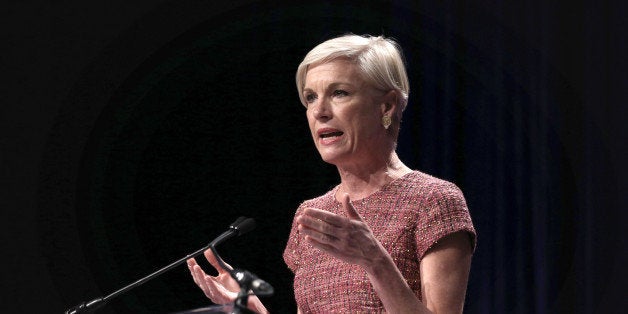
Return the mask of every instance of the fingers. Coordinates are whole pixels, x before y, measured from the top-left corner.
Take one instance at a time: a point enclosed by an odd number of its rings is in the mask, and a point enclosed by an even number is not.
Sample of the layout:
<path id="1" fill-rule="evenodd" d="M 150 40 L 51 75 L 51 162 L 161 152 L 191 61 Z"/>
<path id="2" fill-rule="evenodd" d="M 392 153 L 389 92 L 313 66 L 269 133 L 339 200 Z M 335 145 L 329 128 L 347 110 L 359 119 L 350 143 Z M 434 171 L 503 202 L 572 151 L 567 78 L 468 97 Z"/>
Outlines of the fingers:
<path id="1" fill-rule="evenodd" d="M 219 274 L 222 274 L 227 272 L 218 262 L 216 257 L 211 250 L 212 249 L 209 249 L 204 252 L 205 257 L 210 264 L 212 266 L 217 270 Z"/>
<path id="2" fill-rule="evenodd" d="M 323 225 L 322 222 L 336 227 L 343 227 L 346 223 L 346 218 L 332 213 L 327 211 L 322 210 L 315 208 L 305 208 L 302 213 L 297 219 L 297 222 L 306 225 L 313 227 L 319 227 Z"/>
<path id="3" fill-rule="evenodd" d="M 215 277 L 207 274 L 204 271 L 194 258 L 188 259 L 187 264 L 195 283 L 212 302 L 219 304 L 225 304 L 231 302 L 235 299 L 240 288 L 238 284 L 225 269 L 221 268 L 215 256 L 209 250 L 204 254 L 210 264 L 218 270 L 219 274 Z M 227 268 L 232 266 L 226 265 Z"/>
<path id="4" fill-rule="evenodd" d="M 339 227 L 344 227 L 347 223 L 346 218 L 327 211 L 309 207 L 304 209 L 301 215 L 303 217 L 310 217 L 327 223 Z M 363 221 L 360 215 L 352 204 L 350 200 L 349 194 L 345 193 L 341 199 L 341 204 L 350 219 L 353 219 Z"/>
<path id="5" fill-rule="evenodd" d="M 197 265 L 193 267 L 192 271 L 194 275 L 197 280 L 194 280 L 208 298 L 212 299 L 212 294 L 209 287 L 208 286 L 208 282 L 207 282 L 211 277 L 206 275 L 202 269 L 201 270 L 200 266 Z"/>
<path id="6" fill-rule="evenodd" d="M 217 287 L 219 284 L 216 279 L 206 274 L 200 266 L 196 262 L 194 258 L 187 260 L 188 267 L 192 275 L 194 281 L 197 286 L 202 290 L 206 297 L 210 299 L 215 303 L 222 301 L 217 297 L 221 295 L 217 292 Z"/>
<path id="7" fill-rule="evenodd" d="M 196 285 L 200 287 L 202 291 L 206 294 L 205 295 L 209 297 L 205 281 L 206 274 L 205 273 L 202 269 L 196 262 L 194 258 L 192 258 L 187 260 L 187 262 L 188 268 L 191 274 Z"/>
<path id="8" fill-rule="evenodd" d="M 199 266 L 194 258 L 192 258 L 187 260 L 187 262 L 188 268 L 192 276 L 195 283 L 204 291 L 206 290 L 206 286 L 207 286 L 206 282 L 209 278 L 213 278 L 212 277 L 206 274 L 203 269 Z"/>
<path id="9" fill-rule="evenodd" d="M 297 222 L 299 225 L 299 229 L 306 238 L 308 240 L 316 242 L 321 249 L 331 249 L 334 244 L 339 240 L 339 236 L 344 232 L 343 229 L 347 222 L 347 219 L 329 212 L 314 208 L 306 208 L 301 215 L 297 218 Z"/>
<path id="10" fill-rule="evenodd" d="M 340 234 L 349 229 L 352 224 L 351 220 L 356 220 L 363 222 L 362 218 L 351 203 L 348 194 L 344 194 L 341 200 L 342 206 L 347 214 L 347 218 L 327 211 L 314 208 L 305 208 L 301 214 L 297 218 L 297 222 L 304 228 L 310 229 L 323 234 L 332 237 L 328 239 L 324 236 L 320 236 L 322 240 L 332 240 Z"/>
<path id="11" fill-rule="evenodd" d="M 361 221 L 363 221 L 363 220 L 360 215 L 355 209 L 355 207 L 351 204 L 349 194 L 345 193 L 342 198 L 342 205 L 346 212 L 349 218 Z"/>

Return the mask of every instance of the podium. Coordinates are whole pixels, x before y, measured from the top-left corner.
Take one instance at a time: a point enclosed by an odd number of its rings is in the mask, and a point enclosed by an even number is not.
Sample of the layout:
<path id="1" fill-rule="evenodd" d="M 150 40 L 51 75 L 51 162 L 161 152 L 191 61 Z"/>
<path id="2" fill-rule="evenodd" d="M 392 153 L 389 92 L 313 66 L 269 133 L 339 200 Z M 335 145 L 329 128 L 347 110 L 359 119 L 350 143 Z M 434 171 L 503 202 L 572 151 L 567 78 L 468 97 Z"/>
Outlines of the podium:
<path id="1" fill-rule="evenodd" d="M 234 305 L 232 304 L 227 304 L 223 305 L 215 305 L 182 311 L 170 313 L 171 314 L 227 314 L 232 313 L 234 309 Z"/>

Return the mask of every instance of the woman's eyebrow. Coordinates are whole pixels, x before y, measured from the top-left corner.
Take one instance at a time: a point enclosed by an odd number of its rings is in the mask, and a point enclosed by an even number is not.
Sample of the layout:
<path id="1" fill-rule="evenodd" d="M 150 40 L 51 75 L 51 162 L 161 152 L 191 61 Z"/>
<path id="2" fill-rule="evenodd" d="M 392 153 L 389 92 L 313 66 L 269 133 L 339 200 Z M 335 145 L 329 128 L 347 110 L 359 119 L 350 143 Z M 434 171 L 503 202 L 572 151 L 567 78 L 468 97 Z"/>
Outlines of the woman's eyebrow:
<path id="1" fill-rule="evenodd" d="M 329 84 L 325 87 L 325 91 L 326 90 L 334 89 L 340 86 L 354 87 L 353 86 L 355 85 L 350 82 L 340 81 L 336 81 L 338 82 L 333 82 Z"/>

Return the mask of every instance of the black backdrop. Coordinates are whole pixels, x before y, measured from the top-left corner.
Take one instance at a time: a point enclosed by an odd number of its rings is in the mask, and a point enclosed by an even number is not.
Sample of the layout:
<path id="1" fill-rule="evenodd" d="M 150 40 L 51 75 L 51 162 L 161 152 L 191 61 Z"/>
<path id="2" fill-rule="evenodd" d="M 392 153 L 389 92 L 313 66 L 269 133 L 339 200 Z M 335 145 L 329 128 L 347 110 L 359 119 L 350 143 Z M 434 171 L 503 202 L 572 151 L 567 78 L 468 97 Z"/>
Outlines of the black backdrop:
<path id="1" fill-rule="evenodd" d="M 506 5 L 487 1 L 465 4 L 374 1 L 364 4 L 334 1 L 308 1 L 297 3 L 249 1 L 153 1 L 84 3 L 76 1 L 57 4 L 28 2 L 7 4 L 3 64 L 8 79 L 3 88 L 7 95 L 0 111 L 2 154 L 3 285 L 9 289 L 0 300 L 3 312 L 59 312 L 79 302 L 106 294 L 206 244 L 240 215 L 255 217 L 259 228 L 218 248 L 230 264 L 253 271 L 276 287 L 276 295 L 264 301 L 273 312 L 294 312 L 290 274 L 280 259 L 293 214 L 300 201 L 322 193 L 338 182 L 335 169 L 321 161 L 312 144 L 294 85 L 294 72 L 303 55 L 318 42 L 346 32 L 384 34 L 396 38 L 405 50 L 411 83 L 410 105 L 404 116 L 398 152 L 409 166 L 457 183 L 464 191 L 479 235 L 467 296 L 466 313 L 621 312 L 625 303 L 626 232 L 625 179 L 626 133 L 622 124 L 627 112 L 623 92 L 626 86 L 626 43 L 620 19 L 626 12 L 608 3 L 547 4 L 542 1 L 520 1 Z M 182 266 L 111 302 L 101 313 L 165 313 L 208 305 Z"/>

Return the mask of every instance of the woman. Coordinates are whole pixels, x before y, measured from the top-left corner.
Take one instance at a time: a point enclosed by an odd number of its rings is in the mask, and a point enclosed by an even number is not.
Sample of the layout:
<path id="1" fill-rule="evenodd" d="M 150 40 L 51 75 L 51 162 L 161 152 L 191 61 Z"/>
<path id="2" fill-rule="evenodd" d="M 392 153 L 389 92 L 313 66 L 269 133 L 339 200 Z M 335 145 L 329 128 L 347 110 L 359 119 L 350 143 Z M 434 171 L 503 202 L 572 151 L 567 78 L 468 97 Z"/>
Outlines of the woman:
<path id="1" fill-rule="evenodd" d="M 381 37 L 346 35 L 322 43 L 308 53 L 298 68 L 296 78 L 299 95 L 304 106 L 314 143 L 323 160 L 337 167 L 341 183 L 322 196 L 303 202 L 296 212 L 290 236 L 284 254 L 284 261 L 294 273 L 294 292 L 300 313 L 327 313 L 331 312 L 448 313 L 462 311 L 473 250 L 475 246 L 475 232 L 461 191 L 453 184 L 410 169 L 401 162 L 395 151 L 402 113 L 407 103 L 409 85 L 400 49 L 394 41 Z M 205 257 L 220 271 L 217 277 L 207 276 L 192 258 L 188 263 L 195 281 L 210 299 L 217 303 L 231 303 L 239 290 L 227 273 L 219 267 L 208 251 Z M 249 298 L 249 308 L 261 313 L 267 312 L 258 298 Z"/>

